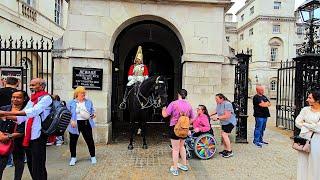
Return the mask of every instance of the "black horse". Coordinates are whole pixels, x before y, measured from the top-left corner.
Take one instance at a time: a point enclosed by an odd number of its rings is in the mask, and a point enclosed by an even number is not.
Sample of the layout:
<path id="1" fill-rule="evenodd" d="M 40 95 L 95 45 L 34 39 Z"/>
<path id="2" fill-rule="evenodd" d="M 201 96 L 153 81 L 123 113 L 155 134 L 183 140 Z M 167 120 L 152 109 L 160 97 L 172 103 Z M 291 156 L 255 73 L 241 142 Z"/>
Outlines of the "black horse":
<path id="1" fill-rule="evenodd" d="M 128 147 L 129 151 L 133 149 L 133 139 L 135 132 L 135 124 L 137 121 L 141 130 L 141 135 L 143 139 L 143 150 L 148 148 L 146 140 L 146 123 L 148 118 L 151 118 L 149 111 L 153 108 L 159 108 L 164 106 L 167 102 L 167 79 L 163 76 L 152 76 L 145 80 L 141 83 L 137 83 L 133 85 L 133 87 L 129 90 L 127 95 L 126 100 L 130 114 L 130 141 Z"/>

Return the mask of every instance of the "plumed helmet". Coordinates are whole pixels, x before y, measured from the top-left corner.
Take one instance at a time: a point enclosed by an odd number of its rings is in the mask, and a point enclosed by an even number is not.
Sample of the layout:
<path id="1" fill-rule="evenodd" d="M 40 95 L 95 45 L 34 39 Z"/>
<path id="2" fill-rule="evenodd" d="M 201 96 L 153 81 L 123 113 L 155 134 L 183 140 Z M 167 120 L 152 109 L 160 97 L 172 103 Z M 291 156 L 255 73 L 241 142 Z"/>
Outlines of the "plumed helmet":
<path id="1" fill-rule="evenodd" d="M 139 46 L 135 57 L 134 61 L 136 64 L 136 59 L 140 59 L 142 64 L 143 62 L 143 57 L 142 48 L 143 47 Z"/>

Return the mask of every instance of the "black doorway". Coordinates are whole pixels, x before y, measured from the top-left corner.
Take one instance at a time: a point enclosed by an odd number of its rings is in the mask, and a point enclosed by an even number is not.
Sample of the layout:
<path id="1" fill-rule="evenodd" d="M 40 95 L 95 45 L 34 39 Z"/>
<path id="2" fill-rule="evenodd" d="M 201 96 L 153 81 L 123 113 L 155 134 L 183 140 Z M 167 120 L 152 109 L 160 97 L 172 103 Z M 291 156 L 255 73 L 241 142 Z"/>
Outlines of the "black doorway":
<path id="1" fill-rule="evenodd" d="M 113 138 L 114 138 L 121 134 L 128 132 L 129 124 L 129 115 L 128 111 L 119 109 L 118 106 L 122 102 L 122 98 L 127 81 L 127 73 L 130 66 L 133 62 L 138 46 L 142 46 L 144 64 L 148 66 L 150 76 L 157 75 L 164 75 L 169 78 L 168 98 L 169 102 L 173 100 L 175 92 L 181 87 L 182 68 L 181 63 L 182 50 L 180 42 L 174 32 L 166 26 L 158 22 L 152 21 L 142 21 L 133 24 L 124 29 L 119 35 L 116 40 L 113 51 L 114 53 L 113 73 L 112 92 L 112 109 Z M 160 116 L 160 110 L 156 110 L 150 113 L 154 114 L 148 121 L 148 126 L 165 125 L 163 120 Z"/>

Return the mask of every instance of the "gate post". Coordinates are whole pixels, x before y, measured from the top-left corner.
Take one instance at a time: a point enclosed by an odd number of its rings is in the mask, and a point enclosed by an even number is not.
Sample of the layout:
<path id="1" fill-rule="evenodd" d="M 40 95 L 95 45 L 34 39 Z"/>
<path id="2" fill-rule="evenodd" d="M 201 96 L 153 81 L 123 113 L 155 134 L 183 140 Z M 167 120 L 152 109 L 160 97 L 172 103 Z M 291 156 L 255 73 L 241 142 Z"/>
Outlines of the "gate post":
<path id="1" fill-rule="evenodd" d="M 247 122 L 248 114 L 247 116 L 248 102 L 248 83 L 249 63 L 249 59 L 252 55 L 246 54 L 242 53 L 236 55 L 238 62 L 235 67 L 235 83 L 234 102 L 237 107 L 238 105 L 239 111 L 236 115 L 237 120 L 236 131 L 236 143 L 248 143 L 247 138 Z"/>

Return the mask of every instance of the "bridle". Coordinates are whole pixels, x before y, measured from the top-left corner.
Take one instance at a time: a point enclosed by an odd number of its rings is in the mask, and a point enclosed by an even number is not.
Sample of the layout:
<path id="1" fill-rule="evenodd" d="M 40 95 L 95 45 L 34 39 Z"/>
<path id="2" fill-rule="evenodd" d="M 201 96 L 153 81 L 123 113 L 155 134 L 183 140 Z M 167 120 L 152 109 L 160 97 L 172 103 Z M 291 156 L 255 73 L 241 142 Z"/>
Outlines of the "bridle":
<path id="1" fill-rule="evenodd" d="M 136 93 L 136 97 L 141 107 L 141 109 L 146 109 L 151 107 L 155 108 L 159 108 L 162 106 L 161 97 L 167 97 L 167 96 L 166 92 L 165 95 L 161 95 L 158 93 L 152 93 L 149 97 L 145 97 L 141 92 L 140 84 L 138 88 L 138 92 Z M 165 82 L 161 80 L 159 80 L 160 76 L 156 78 L 155 84 L 152 88 L 156 91 L 159 89 L 159 85 L 162 84 L 165 86 L 165 93 L 167 87 Z M 141 99 L 143 99 L 146 103 L 144 104 Z"/>

